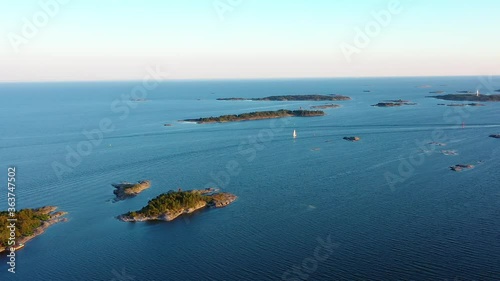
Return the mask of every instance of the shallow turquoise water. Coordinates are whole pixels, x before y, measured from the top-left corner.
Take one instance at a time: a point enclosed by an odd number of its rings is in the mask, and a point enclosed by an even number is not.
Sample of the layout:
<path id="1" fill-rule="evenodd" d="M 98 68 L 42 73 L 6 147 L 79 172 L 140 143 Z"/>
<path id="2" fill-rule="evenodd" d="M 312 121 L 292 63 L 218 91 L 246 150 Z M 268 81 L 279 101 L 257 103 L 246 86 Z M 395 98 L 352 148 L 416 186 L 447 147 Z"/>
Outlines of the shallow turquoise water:
<path id="1" fill-rule="evenodd" d="M 475 90 L 480 82 L 477 77 L 443 77 L 439 78 L 334 79 L 165 82 L 148 93 L 148 102 L 129 104 L 130 113 L 122 120 L 122 111 L 113 110 L 113 102 L 128 94 L 137 82 L 0 84 L 0 113 L 2 133 L 0 152 L 4 173 L 0 173 L 0 180 L 6 183 L 7 167 L 14 164 L 18 170 L 18 208 L 55 205 L 68 212 L 69 221 L 52 227 L 18 252 L 16 274 L 7 273 L 6 257 L 1 255 L 0 280 L 131 280 L 230 280 L 454 280 L 498 280 L 500 273 L 500 188 L 500 143 L 487 135 L 500 132 L 500 103 L 487 103 L 486 107 L 456 108 L 436 105 L 449 102 L 426 98 L 430 91 Z M 124 223 L 114 219 L 116 215 L 140 208 L 159 193 L 178 188 L 189 189 L 215 185 L 240 197 L 228 208 L 199 212 L 171 223 Z M 264 110 L 308 108 L 325 102 L 271 102 L 215 101 L 216 97 L 254 97 L 306 93 L 350 95 L 354 100 L 339 102 L 341 108 L 328 110 L 325 117 L 287 119 L 201 125 L 176 122 L 181 119 Z M 86 138 L 81 131 L 97 129 L 105 117 L 112 122 L 115 130 L 103 134 L 103 140 L 74 168 L 58 178 L 52 167 L 54 162 L 64 164 L 68 146 L 74 150 Z M 113 198 L 111 182 L 150 179 L 154 185 L 136 198 L 116 203 L 109 201 Z M 409 99 L 419 105 L 397 108 L 379 108 L 370 106 L 384 99 Z M 423 150 L 435 149 L 435 153 L 424 153 L 417 143 L 428 144 L 436 133 L 442 131 L 447 147 L 424 146 Z M 315 250 L 328 236 L 334 245 L 322 261 L 315 259 Z M 459 173 L 450 172 L 448 167 L 459 163 L 476 163 L 476 169 Z M 402 180 L 391 187 L 385 178 L 388 172 Z M 353 135 L 363 138 L 358 144 L 344 141 L 342 137 Z M 6 192 L 0 192 L 0 209 L 6 209 Z M 446 156 L 438 152 L 443 149 L 457 151 L 459 156 Z M 416 162 L 399 173 L 400 164 Z M 295 128 L 300 136 L 294 141 L 291 136 Z"/>

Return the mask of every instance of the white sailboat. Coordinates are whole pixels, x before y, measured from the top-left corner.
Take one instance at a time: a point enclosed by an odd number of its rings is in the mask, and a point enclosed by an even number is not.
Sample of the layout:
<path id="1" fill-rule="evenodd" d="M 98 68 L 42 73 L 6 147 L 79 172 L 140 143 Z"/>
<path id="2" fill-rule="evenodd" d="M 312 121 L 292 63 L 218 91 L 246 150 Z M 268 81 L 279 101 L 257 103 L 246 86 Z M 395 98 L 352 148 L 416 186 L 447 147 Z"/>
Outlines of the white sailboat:
<path id="1" fill-rule="evenodd" d="M 477 89 L 476 96 L 479 97 L 480 93 L 479 89 L 478 91 Z"/>
<path id="2" fill-rule="evenodd" d="M 293 138 L 297 138 L 297 134 L 295 129 L 293 132 Z"/>

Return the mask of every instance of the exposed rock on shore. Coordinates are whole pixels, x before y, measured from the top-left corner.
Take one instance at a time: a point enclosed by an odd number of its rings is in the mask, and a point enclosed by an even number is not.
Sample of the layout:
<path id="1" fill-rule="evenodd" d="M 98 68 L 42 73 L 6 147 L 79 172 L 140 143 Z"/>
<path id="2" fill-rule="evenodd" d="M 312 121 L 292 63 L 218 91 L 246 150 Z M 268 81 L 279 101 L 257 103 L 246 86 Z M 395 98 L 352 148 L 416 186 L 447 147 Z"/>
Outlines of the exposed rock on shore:
<path id="1" fill-rule="evenodd" d="M 112 184 L 112 186 L 116 188 L 113 192 L 116 196 L 115 201 L 125 200 L 125 199 L 137 196 L 140 193 L 151 186 L 151 182 L 148 180 L 143 180 L 145 181 L 140 181 L 136 183 L 132 183 L 124 182 L 116 184 Z"/>

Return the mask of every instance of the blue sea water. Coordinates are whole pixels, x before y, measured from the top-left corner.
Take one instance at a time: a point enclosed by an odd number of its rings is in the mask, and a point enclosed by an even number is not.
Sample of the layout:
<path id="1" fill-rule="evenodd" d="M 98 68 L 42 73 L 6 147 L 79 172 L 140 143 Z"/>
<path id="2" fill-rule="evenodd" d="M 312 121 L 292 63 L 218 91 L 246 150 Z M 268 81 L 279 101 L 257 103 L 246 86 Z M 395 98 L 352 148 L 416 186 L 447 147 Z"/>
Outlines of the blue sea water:
<path id="1" fill-rule="evenodd" d="M 0 210 L 7 210 L 7 167 L 17 167 L 17 208 L 27 208 L 54 205 L 67 212 L 69 221 L 53 226 L 16 253 L 16 274 L 9 273 L 6 254 L 0 255 L 0 280 L 298 280 L 500 280 L 500 142 L 487 135 L 500 133 L 500 103 L 488 103 L 483 107 L 449 107 L 436 104 L 450 102 L 427 98 L 430 91 L 442 90 L 451 93 L 461 90 L 491 92 L 491 87 L 478 77 L 302 79 L 226 81 L 165 81 L 147 93 L 147 102 L 129 102 L 127 96 L 141 82 L 49 83 L 0 83 L 0 148 L 1 170 Z M 117 215 L 140 208 L 157 195 L 172 189 L 202 188 L 213 184 L 239 196 L 238 200 L 226 208 L 201 211 L 169 223 L 125 223 L 114 219 Z M 341 108 L 326 110 L 327 116 L 202 125 L 178 122 L 182 119 L 266 110 L 309 108 L 326 102 L 286 102 L 216 101 L 217 97 L 260 97 L 286 94 L 340 94 L 352 97 L 352 101 L 340 101 Z M 152 187 L 133 199 L 114 203 L 111 183 L 151 179 Z M 82 132 L 96 130 L 103 119 L 109 121 L 114 129 L 103 133 L 102 140 L 91 146 Z M 418 103 L 413 106 L 382 108 L 369 106 L 384 100 L 399 98 Z M 474 169 L 457 173 L 449 170 L 449 165 L 474 163 Z M 76 149 L 87 149 L 81 159 L 65 159 Z M 345 136 L 360 136 L 362 141 L 354 143 L 341 140 Z M 54 162 L 67 167 L 58 178 Z M 457 150 L 458 156 L 443 155 L 440 150 Z M 446 143 L 445 147 L 427 145 L 433 141 Z M 298 138 L 292 139 L 292 130 L 297 130 Z"/>

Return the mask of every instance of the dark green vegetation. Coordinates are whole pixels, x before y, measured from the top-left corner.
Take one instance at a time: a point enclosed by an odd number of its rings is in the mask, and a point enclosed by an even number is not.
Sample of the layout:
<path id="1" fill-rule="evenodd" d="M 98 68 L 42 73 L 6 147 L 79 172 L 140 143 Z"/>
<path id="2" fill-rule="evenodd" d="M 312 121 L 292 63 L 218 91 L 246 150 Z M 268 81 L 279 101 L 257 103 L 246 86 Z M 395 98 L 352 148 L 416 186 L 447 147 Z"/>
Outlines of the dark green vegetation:
<path id="1" fill-rule="evenodd" d="M 173 211 L 189 208 L 194 208 L 200 201 L 204 201 L 209 203 L 214 199 L 210 196 L 203 195 L 199 192 L 191 191 L 178 191 L 176 192 L 172 191 L 167 193 L 162 194 L 153 199 L 149 201 L 147 205 L 140 210 L 136 212 L 130 212 L 124 215 L 134 218 L 140 215 L 148 217 L 152 217 L 157 216 L 161 214 Z"/>
<path id="2" fill-rule="evenodd" d="M 224 115 L 217 117 L 212 117 L 193 119 L 187 119 L 182 121 L 195 122 L 200 124 L 205 123 L 213 123 L 232 122 L 252 120 L 269 119 L 273 118 L 294 117 L 305 117 L 322 116 L 326 114 L 322 111 L 316 110 L 317 111 L 303 110 L 286 110 L 283 109 L 275 111 L 268 111 L 245 113 L 237 115 Z"/>
<path id="3" fill-rule="evenodd" d="M 496 102 L 500 101 L 500 94 L 490 95 L 481 95 L 477 96 L 476 94 L 446 94 L 448 95 L 428 96 L 430 97 L 438 99 L 446 100 L 459 101 L 481 101 L 483 102 L 488 101 L 492 101 Z"/>
<path id="4" fill-rule="evenodd" d="M 415 105 L 417 104 L 406 100 L 399 99 L 397 100 L 389 100 L 372 105 L 372 106 L 381 107 L 396 107 L 404 105 Z"/>
<path id="5" fill-rule="evenodd" d="M 4 248 L 9 247 L 8 242 L 10 235 L 10 230 L 6 227 L 11 223 L 6 220 L 14 218 L 18 220 L 15 223 L 15 230 L 17 241 L 21 238 L 33 235 L 36 228 L 40 227 L 44 221 L 47 221 L 51 218 L 49 214 L 42 209 L 24 209 L 15 213 L 15 217 L 9 217 L 9 212 L 5 211 L 0 212 L 0 225 L 2 226 L 0 229 L 0 248 Z"/>
<path id="6" fill-rule="evenodd" d="M 337 95 L 284 95 L 282 96 L 272 96 L 260 98 L 219 98 L 216 100 L 243 100 L 264 101 L 333 101 L 346 100 L 350 100 L 351 98 L 347 96 Z"/>

